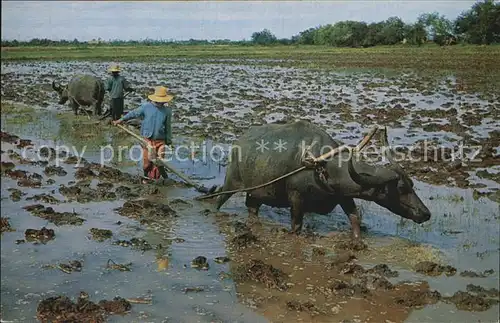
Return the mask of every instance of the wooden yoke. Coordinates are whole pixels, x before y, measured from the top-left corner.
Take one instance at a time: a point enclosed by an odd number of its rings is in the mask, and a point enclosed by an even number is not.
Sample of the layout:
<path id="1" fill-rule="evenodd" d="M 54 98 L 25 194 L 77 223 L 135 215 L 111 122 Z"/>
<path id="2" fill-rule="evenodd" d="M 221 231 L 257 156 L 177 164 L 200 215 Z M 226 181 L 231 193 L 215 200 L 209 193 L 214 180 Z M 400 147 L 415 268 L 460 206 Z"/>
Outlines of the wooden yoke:
<path id="1" fill-rule="evenodd" d="M 348 145 L 343 145 L 332 150 L 318 157 L 314 157 L 309 150 L 311 146 L 308 147 L 304 153 L 303 158 L 304 163 L 308 166 L 316 165 L 321 162 L 323 162 L 329 158 L 333 157 L 339 153 L 344 150 L 348 150 L 351 154 L 354 152 L 359 152 L 366 147 L 367 143 L 368 144 L 378 131 L 382 131 L 386 134 L 384 138 L 387 138 L 387 128 L 383 127 L 375 126 L 358 144 L 356 147 L 346 146 Z"/>

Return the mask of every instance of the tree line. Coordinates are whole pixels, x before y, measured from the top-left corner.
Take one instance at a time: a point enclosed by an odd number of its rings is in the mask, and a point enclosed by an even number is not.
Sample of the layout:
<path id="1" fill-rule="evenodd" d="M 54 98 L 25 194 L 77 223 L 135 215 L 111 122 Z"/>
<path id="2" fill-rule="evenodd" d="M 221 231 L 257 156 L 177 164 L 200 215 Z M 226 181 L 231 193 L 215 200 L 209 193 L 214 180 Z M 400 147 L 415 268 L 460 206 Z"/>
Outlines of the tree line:
<path id="1" fill-rule="evenodd" d="M 250 40 L 232 41 L 227 39 L 223 40 L 202 40 L 192 39 L 184 41 L 164 40 L 155 40 L 149 39 L 130 41 L 119 40 L 103 41 L 99 39 L 91 41 L 67 40 L 33 39 L 29 41 L 1 41 L 1 47 L 36 46 L 57 46 L 120 45 L 143 45 L 147 46 L 168 45 L 273 45 L 281 44 L 286 45 L 302 44 L 307 45 L 322 45 L 340 47 L 369 47 L 379 45 L 391 45 L 400 44 L 421 45 L 428 42 L 432 42 L 442 46 L 460 43 L 488 45 L 500 42 L 500 3 L 496 3 L 492 0 L 484 0 L 474 4 L 470 9 L 462 13 L 455 20 L 450 20 L 436 12 L 421 14 L 415 23 L 407 24 L 398 17 L 391 17 L 383 21 L 372 23 L 353 21 L 340 21 L 334 24 L 322 25 L 305 30 L 289 38 L 278 39 L 270 30 L 266 29 L 252 33 Z"/>

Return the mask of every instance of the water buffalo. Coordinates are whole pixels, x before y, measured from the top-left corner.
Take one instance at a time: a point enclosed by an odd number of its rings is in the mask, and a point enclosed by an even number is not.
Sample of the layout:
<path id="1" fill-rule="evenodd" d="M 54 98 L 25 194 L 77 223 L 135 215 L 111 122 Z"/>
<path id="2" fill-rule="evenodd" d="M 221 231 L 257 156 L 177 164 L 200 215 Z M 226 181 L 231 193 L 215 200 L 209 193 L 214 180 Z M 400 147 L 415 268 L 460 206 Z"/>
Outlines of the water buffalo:
<path id="1" fill-rule="evenodd" d="M 72 109 L 76 116 L 78 113 L 78 108 L 81 106 L 89 106 L 94 105 L 94 115 L 101 115 L 102 111 L 102 104 L 104 99 L 105 91 L 104 84 L 102 80 L 92 75 L 79 74 L 74 76 L 66 86 L 62 86 L 54 81 L 52 83 L 52 88 L 58 93 L 60 98 L 58 103 L 63 104 L 69 100 Z"/>
<path id="2" fill-rule="evenodd" d="M 257 218 L 260 206 L 265 205 L 281 208 L 290 208 L 292 228 L 291 233 L 301 233 L 304 213 L 309 212 L 326 215 L 339 205 L 348 216 L 351 224 L 352 234 L 355 239 L 360 239 L 360 230 L 361 216 L 354 202 L 354 198 L 372 201 L 398 215 L 412 220 L 418 224 L 430 220 L 431 213 L 413 189 L 413 182 L 400 166 L 395 162 L 389 149 L 385 149 L 387 158 L 390 162 L 389 166 L 375 166 L 352 157 L 349 151 L 340 151 L 336 156 L 322 162 L 322 172 L 317 172 L 317 168 L 307 168 L 291 176 L 267 186 L 247 192 L 245 204 L 251 217 Z M 270 124 L 252 128 L 235 142 L 231 154 L 231 159 L 227 169 L 224 184 L 219 192 L 251 187 L 265 183 L 303 166 L 305 147 L 316 142 L 309 150 L 316 157 L 342 145 L 317 126 L 307 121 L 298 121 L 286 124 Z M 215 209 L 219 210 L 234 193 L 225 193 L 218 196 Z"/>

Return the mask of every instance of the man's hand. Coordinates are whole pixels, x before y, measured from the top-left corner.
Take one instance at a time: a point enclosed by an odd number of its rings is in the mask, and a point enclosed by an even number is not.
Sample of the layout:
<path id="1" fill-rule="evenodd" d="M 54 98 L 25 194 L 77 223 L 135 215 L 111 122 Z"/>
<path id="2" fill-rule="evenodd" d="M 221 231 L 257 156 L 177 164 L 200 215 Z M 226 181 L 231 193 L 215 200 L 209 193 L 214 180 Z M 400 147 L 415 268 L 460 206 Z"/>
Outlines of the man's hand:
<path id="1" fill-rule="evenodd" d="M 117 125 L 122 123 L 123 121 L 119 119 L 117 120 L 112 121 L 112 124 L 116 126 Z"/>

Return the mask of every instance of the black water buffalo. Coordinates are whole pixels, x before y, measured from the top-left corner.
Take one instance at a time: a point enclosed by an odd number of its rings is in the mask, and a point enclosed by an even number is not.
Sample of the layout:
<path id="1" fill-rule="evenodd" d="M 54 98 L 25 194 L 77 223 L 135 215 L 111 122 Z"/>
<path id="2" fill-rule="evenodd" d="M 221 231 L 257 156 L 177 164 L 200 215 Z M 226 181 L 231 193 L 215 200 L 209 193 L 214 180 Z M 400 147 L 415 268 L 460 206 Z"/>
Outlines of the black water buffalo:
<path id="1" fill-rule="evenodd" d="M 53 81 L 52 83 L 52 87 L 59 95 L 60 99 L 58 103 L 63 104 L 69 100 L 72 109 L 77 116 L 78 110 L 80 106 L 84 107 L 94 105 L 94 115 L 102 115 L 102 104 L 104 99 L 105 91 L 104 84 L 102 80 L 92 75 L 80 74 L 74 76 L 66 86 L 62 86 Z"/>
<path id="2" fill-rule="evenodd" d="M 290 208 L 292 224 L 292 233 L 300 233 L 305 211 L 324 215 L 330 213 L 338 204 L 349 217 L 354 238 L 359 239 L 361 216 L 354 202 L 354 198 L 372 201 L 398 215 L 412 220 L 418 224 L 430 220 L 431 213 L 413 189 L 413 182 L 400 166 L 394 162 L 390 150 L 386 150 L 386 154 L 391 163 L 387 166 L 377 166 L 349 157 L 358 156 L 342 150 L 338 155 L 323 162 L 323 172 L 308 168 L 291 176 L 267 186 L 247 192 L 245 203 L 250 216 L 257 217 L 261 205 L 282 208 Z M 316 141 L 309 151 L 316 157 L 342 145 L 333 139 L 324 131 L 317 126 L 307 121 L 298 121 L 286 124 L 270 124 L 252 128 L 235 142 L 231 154 L 231 159 L 226 172 L 225 182 L 219 192 L 251 187 L 268 182 L 302 166 L 304 148 Z M 217 198 L 216 208 L 218 211 L 234 193 L 224 193 Z"/>

